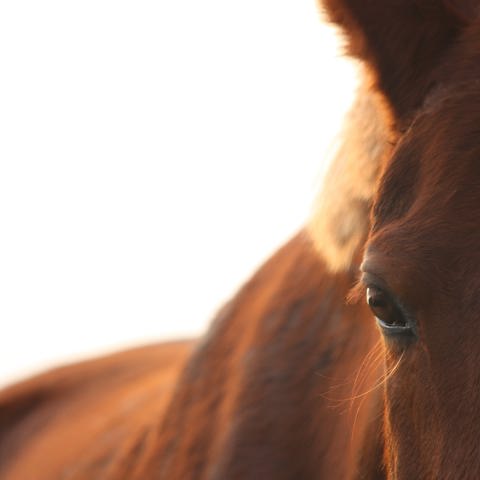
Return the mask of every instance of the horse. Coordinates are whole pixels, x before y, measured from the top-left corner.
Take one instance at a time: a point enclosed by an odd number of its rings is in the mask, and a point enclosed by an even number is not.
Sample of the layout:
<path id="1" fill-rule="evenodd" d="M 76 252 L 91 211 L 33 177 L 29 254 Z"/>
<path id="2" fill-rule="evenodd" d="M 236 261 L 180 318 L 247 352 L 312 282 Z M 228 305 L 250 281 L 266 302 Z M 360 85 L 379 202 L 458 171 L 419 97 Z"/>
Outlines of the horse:
<path id="1" fill-rule="evenodd" d="M 344 34 L 348 53 L 362 64 L 362 85 L 344 127 L 343 143 L 332 163 L 309 223 L 263 265 L 218 314 L 206 334 L 198 340 L 152 345 L 57 369 L 13 385 L 0 392 L 0 480 L 105 480 L 376 479 L 480 479 L 480 424 L 475 419 L 480 407 L 480 347 L 478 342 L 480 233 L 478 226 L 480 203 L 480 107 L 480 33 L 479 6 L 472 0 L 321 0 L 321 7 Z"/>

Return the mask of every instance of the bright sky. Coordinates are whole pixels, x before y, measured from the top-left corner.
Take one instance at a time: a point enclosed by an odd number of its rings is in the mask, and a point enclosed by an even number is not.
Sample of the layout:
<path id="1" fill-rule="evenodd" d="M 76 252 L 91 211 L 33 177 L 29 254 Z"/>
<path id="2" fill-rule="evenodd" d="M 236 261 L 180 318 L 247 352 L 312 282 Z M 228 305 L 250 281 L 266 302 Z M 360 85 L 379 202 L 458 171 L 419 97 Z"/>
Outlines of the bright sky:
<path id="1" fill-rule="evenodd" d="M 5 0 L 0 3 L 0 291 L 0 384 L 64 361 L 140 343 L 202 333 L 214 312 L 272 251 L 297 230 L 305 220 L 345 109 L 351 102 L 354 85 L 354 68 L 340 57 L 333 32 L 320 22 L 315 0 L 144 0 L 140 1 L 86 0 L 81 2 L 18 0 Z"/>

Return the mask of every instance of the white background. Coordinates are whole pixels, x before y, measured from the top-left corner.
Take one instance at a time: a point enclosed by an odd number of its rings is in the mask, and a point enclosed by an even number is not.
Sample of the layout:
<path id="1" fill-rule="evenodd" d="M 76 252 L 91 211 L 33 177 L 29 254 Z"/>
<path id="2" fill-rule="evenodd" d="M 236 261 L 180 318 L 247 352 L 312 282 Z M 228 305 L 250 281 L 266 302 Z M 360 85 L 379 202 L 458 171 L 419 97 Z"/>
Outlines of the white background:
<path id="1" fill-rule="evenodd" d="M 143 0 L 25 1 L 3 0 L 0 9 L 0 384 L 66 360 L 158 339 L 196 335 L 203 331 L 213 313 L 272 251 L 297 230 L 305 220 L 345 109 L 351 102 L 354 85 L 354 68 L 341 59 L 334 34 L 322 23 L 314 0 Z"/>

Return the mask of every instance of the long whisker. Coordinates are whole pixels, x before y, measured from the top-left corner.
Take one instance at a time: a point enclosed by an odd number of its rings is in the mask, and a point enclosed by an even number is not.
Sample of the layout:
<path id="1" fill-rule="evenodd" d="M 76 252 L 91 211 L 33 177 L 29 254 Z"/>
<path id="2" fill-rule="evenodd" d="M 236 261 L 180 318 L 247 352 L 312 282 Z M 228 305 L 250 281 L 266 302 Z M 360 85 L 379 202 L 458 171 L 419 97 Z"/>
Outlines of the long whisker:
<path id="1" fill-rule="evenodd" d="M 361 408 L 367 397 L 365 397 L 360 400 L 360 403 L 357 408 L 352 426 L 351 434 L 350 438 L 350 442 L 353 443 L 353 440 L 355 432 L 357 421 Z"/>
<path id="2" fill-rule="evenodd" d="M 345 398 L 341 399 L 337 399 L 329 398 L 323 395 L 321 396 L 330 402 L 335 403 L 335 405 L 332 405 L 332 408 L 337 408 L 342 405 L 346 403 L 350 403 L 350 409 L 352 408 L 354 400 L 360 399 L 365 397 L 379 388 L 397 371 L 403 358 L 404 353 L 403 352 L 393 367 L 388 372 L 384 373 L 378 381 L 370 388 L 364 392 Z M 380 361 L 380 358 L 377 358 L 376 361 Z"/>
<path id="3" fill-rule="evenodd" d="M 403 358 L 404 354 L 404 352 L 403 351 L 401 355 L 394 366 L 389 372 L 385 374 L 381 380 L 371 388 L 368 390 L 360 394 L 348 399 L 345 399 L 345 401 L 355 399 L 361 398 L 365 396 L 374 391 L 380 387 L 385 384 L 385 383 L 398 369 Z"/>
<path id="4" fill-rule="evenodd" d="M 372 365 L 376 361 L 376 357 L 383 353 L 381 347 L 381 340 L 379 339 L 370 351 L 365 357 L 357 371 L 352 387 L 351 394 L 354 395 L 358 386 L 362 383 L 367 374 L 366 375 L 367 368 L 364 369 L 372 359 Z"/>
<path id="5" fill-rule="evenodd" d="M 369 360 L 369 365 L 365 367 L 364 371 L 365 371 L 364 377 L 365 379 L 368 373 L 367 370 L 372 371 L 376 371 L 383 362 L 383 358 L 384 354 L 382 349 L 379 349 L 377 353 L 374 357 Z M 352 393 L 349 397 L 341 399 L 336 399 L 337 405 L 338 406 L 344 405 L 348 402 L 349 406 L 345 411 L 349 411 L 353 408 L 354 402 L 357 398 L 360 398 L 370 392 L 364 392 L 360 394 L 354 393 L 352 390 Z M 380 376 L 381 381 L 380 379 L 377 384 L 371 389 L 378 388 L 385 379 L 385 373 Z M 358 391 L 361 384 L 359 383 L 355 391 Z M 362 381 L 363 384 L 363 378 Z"/>
<path id="6" fill-rule="evenodd" d="M 360 411 L 367 397 L 367 395 L 387 382 L 388 380 L 398 369 L 403 358 L 404 353 L 403 352 L 396 363 L 389 372 L 384 375 L 380 382 L 379 382 L 373 387 L 368 391 L 356 396 L 356 398 L 361 398 L 360 402 L 357 408 L 352 426 L 352 429 L 350 439 L 350 441 L 352 444 L 354 436 L 357 422 Z"/>
<path id="7" fill-rule="evenodd" d="M 368 374 L 369 366 L 374 366 L 383 357 L 383 350 L 381 347 L 381 341 L 379 340 L 370 350 L 365 356 L 360 366 L 357 370 L 354 378 L 348 378 L 343 382 L 330 386 L 326 392 L 320 395 L 323 398 L 332 403 L 334 407 L 343 405 L 346 401 L 337 397 L 332 397 L 333 391 L 350 384 L 352 385 L 350 398 L 355 396 L 357 392 L 367 375 Z M 317 375 L 328 380 L 333 380 L 333 378 L 318 374 Z"/>

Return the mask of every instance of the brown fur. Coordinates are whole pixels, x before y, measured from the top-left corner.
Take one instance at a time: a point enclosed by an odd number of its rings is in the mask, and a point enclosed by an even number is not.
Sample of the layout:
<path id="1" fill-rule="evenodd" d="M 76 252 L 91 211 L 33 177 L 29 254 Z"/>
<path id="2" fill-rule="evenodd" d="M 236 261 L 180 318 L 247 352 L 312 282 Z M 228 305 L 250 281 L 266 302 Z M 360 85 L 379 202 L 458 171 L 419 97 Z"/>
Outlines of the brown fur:
<path id="1" fill-rule="evenodd" d="M 478 341 L 480 238 L 478 227 L 480 199 L 480 84 L 480 26 L 477 1 L 395 1 L 325 0 L 333 19 L 344 27 L 350 42 L 350 51 L 364 60 L 377 80 L 378 87 L 390 105 L 398 140 L 391 156 L 384 163 L 373 206 L 372 225 L 362 268 L 404 305 L 416 325 L 417 337 L 407 344 L 389 336 L 385 338 L 385 363 L 388 368 L 397 367 L 386 383 L 384 428 L 385 460 L 388 478 L 399 480 L 416 479 L 471 479 L 480 477 L 479 450 L 480 428 L 474 419 L 480 407 L 479 374 L 480 349 Z"/>
<path id="2" fill-rule="evenodd" d="M 140 348 L 118 354 L 57 369 L 9 387 L 0 393 L 0 478 L 37 480 L 44 479 L 73 478 L 81 470 L 84 478 L 96 478 L 88 475 L 93 466 L 105 468 L 113 458 L 122 454 L 126 455 L 136 442 L 143 441 L 146 434 L 152 427 L 151 420 L 160 418 L 173 390 L 179 370 L 193 347 L 192 342 L 177 342 Z"/>
<path id="3" fill-rule="evenodd" d="M 312 223 L 275 254 L 221 311 L 206 336 L 198 342 L 153 346 L 57 370 L 13 386 L 0 393 L 0 480 L 104 480 L 369 479 L 480 479 L 479 426 L 475 419 L 480 408 L 479 290 L 480 131 L 480 31 L 476 3 L 465 0 L 323 0 L 327 13 L 345 30 L 350 52 L 366 63 L 368 88 L 362 90 L 345 132 L 346 142 L 330 172 L 330 180 Z M 345 300 L 354 282 L 368 228 L 362 269 L 375 275 L 413 316 L 417 336 L 407 342 L 381 336 L 365 303 L 346 304 Z M 325 240 L 325 260 L 318 254 Z M 370 221 L 366 212 L 373 203 Z"/>
<path id="4" fill-rule="evenodd" d="M 366 437 L 379 439 L 378 418 L 370 417 L 381 398 L 377 396 L 352 398 L 368 389 L 381 373 L 381 366 L 371 358 L 373 368 L 359 371 L 359 367 L 378 339 L 362 306 L 348 306 L 343 301 L 352 283 L 352 277 L 328 273 L 316 254 L 307 235 L 301 232 L 265 264 L 218 316 L 208 334 L 196 347 L 176 384 L 175 391 L 164 414 L 165 396 L 161 397 L 166 377 L 171 379 L 190 348 L 189 344 L 171 345 L 168 354 L 172 355 L 179 349 L 176 360 L 162 354 L 162 347 L 151 347 L 151 351 L 117 355 L 115 362 L 107 359 L 65 368 L 27 382 L 3 393 L 0 409 L 10 420 L 8 429 L 3 431 L 5 460 L 0 478 L 16 480 L 45 479 L 187 479 L 328 478 L 335 471 L 340 479 L 359 473 L 370 479 L 380 466 L 364 457 L 359 447 Z M 370 449 L 377 458 L 382 454 L 376 440 Z M 351 335 L 351 320 L 357 315 L 355 335 Z M 48 391 L 45 400 L 40 400 L 38 391 Z M 14 408 L 27 400 L 25 407 L 11 413 Z"/>

